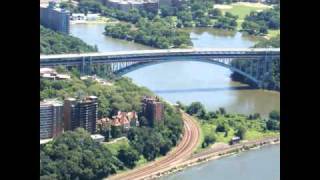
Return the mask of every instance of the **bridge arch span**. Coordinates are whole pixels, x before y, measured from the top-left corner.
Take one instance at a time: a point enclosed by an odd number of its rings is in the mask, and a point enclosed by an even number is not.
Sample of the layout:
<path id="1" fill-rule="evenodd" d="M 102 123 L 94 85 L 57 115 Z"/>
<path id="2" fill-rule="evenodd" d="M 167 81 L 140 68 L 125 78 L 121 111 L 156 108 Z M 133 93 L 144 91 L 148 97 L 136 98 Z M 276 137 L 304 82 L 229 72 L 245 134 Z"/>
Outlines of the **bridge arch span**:
<path id="1" fill-rule="evenodd" d="M 247 78 L 251 81 L 258 86 L 260 85 L 260 81 L 251 75 L 241 70 L 230 65 L 216 60 L 204 59 L 201 58 L 197 59 L 189 59 L 185 58 L 187 59 L 179 59 L 167 61 L 152 61 L 142 62 L 136 63 L 121 69 L 114 72 L 117 75 L 122 76 L 126 74 L 142 68 L 145 67 L 163 63 L 174 62 L 189 61 L 198 62 L 202 62 L 217 65 L 228 69 L 234 72 L 236 72 Z"/>

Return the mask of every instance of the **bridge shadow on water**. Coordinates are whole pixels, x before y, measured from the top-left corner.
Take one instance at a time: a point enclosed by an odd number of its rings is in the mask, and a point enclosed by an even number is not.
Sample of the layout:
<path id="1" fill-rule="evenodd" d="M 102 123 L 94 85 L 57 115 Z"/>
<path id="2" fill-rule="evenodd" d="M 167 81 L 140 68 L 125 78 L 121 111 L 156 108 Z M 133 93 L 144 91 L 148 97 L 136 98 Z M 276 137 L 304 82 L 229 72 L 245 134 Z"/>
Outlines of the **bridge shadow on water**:
<path id="1" fill-rule="evenodd" d="M 183 89 L 179 89 L 161 90 L 154 90 L 152 91 L 159 94 L 164 93 L 180 93 L 197 92 L 209 92 L 226 91 L 243 90 L 251 90 L 256 89 L 256 88 L 248 86 L 238 86 L 234 87 L 228 87 L 210 88 L 201 88 Z"/>

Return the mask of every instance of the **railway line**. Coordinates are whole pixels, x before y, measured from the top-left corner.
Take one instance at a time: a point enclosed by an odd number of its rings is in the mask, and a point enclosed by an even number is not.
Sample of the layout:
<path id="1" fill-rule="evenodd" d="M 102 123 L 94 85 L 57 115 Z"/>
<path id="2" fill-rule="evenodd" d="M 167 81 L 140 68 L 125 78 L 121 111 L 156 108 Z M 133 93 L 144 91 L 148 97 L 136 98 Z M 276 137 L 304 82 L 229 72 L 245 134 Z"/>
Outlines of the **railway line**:
<path id="1" fill-rule="evenodd" d="M 136 180 L 145 179 L 153 177 L 157 174 L 173 167 L 186 160 L 191 157 L 193 151 L 196 147 L 200 138 L 199 128 L 196 122 L 186 113 L 182 112 L 182 115 L 184 123 L 184 134 L 180 142 L 177 147 L 167 154 L 165 157 L 140 168 L 135 169 L 126 173 L 115 175 L 107 179 L 114 180 Z"/>

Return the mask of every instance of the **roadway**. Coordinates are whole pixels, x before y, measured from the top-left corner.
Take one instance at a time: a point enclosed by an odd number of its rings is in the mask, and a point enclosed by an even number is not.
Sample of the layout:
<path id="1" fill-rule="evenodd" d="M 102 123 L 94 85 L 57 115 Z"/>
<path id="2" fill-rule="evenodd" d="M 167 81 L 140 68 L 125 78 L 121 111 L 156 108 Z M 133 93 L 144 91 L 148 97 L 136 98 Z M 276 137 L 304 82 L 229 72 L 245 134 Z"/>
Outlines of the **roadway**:
<path id="1" fill-rule="evenodd" d="M 197 146 L 200 139 L 200 131 L 198 125 L 193 118 L 186 113 L 182 112 L 182 116 L 184 124 L 184 133 L 182 138 L 178 145 L 171 151 L 165 156 L 157 160 L 146 165 L 133 170 L 112 176 L 107 179 L 114 180 L 137 180 L 144 179 L 156 176 L 157 173 L 163 172 L 176 166 L 180 163 L 190 158 L 194 150 Z"/>

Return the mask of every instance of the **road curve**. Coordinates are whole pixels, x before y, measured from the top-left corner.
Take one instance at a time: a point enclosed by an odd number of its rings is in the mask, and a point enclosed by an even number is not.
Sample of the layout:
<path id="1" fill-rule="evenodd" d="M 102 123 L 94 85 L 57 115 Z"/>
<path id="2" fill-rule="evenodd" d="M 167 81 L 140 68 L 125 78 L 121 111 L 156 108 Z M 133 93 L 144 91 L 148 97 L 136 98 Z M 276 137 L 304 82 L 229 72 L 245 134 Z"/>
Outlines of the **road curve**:
<path id="1" fill-rule="evenodd" d="M 131 171 L 116 175 L 112 176 L 107 179 L 111 180 L 137 180 L 149 178 L 157 174 L 173 167 L 186 160 L 191 156 L 193 151 L 196 147 L 200 139 L 200 133 L 198 125 L 192 117 L 182 111 L 182 116 L 184 124 L 184 134 L 180 142 L 176 147 L 165 156 L 160 159 L 146 165 L 138 168 Z"/>

